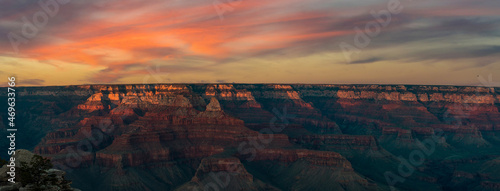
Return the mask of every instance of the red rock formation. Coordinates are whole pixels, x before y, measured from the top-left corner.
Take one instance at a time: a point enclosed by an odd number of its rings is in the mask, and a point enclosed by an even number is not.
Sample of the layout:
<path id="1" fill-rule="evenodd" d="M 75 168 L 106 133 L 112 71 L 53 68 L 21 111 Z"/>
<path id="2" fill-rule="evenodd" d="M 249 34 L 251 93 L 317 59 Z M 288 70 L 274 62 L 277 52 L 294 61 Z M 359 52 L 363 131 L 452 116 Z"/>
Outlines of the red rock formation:
<path id="1" fill-rule="evenodd" d="M 107 109 L 111 109 L 107 106 L 103 105 L 102 100 L 103 95 L 102 93 L 98 93 L 91 96 L 91 97 L 86 100 L 88 101 L 84 103 L 77 106 L 77 109 L 82 110 L 86 110 L 84 111 L 90 112 Z"/>
<path id="2" fill-rule="evenodd" d="M 351 160 L 350 149 L 363 152 L 375 150 L 388 153 L 386 145 L 413 143 L 418 139 L 429 137 L 441 130 L 445 133 L 442 141 L 453 146 L 461 144 L 475 148 L 497 144 L 500 127 L 499 96 L 492 88 L 470 87 L 382 85 L 286 85 L 212 84 L 206 85 L 163 84 L 159 85 L 92 85 L 55 88 L 63 95 L 82 99 L 74 102 L 69 109 L 50 101 L 39 102 L 48 108 L 36 119 L 55 126 L 35 148 L 35 152 L 63 162 L 72 151 L 82 155 L 78 169 L 96 165 L 110 169 L 120 169 L 119 176 L 127 176 L 126 169 L 165 168 L 183 164 L 194 168 L 189 177 L 196 173 L 192 182 L 210 172 L 228 171 L 224 164 L 242 167 L 241 161 L 230 156 L 244 157 L 236 150 L 242 144 L 256 148 L 255 162 L 272 161 L 284 166 L 297 162 L 329 168 L 342 168 L 353 172 L 352 164 L 336 152 L 312 150 L 332 150 L 340 152 Z M 49 89 L 33 89 L 27 88 L 19 93 L 25 96 L 59 96 Z M 85 155 L 78 151 L 78 146 L 98 138 L 99 142 L 91 142 L 91 152 Z M 257 181 L 245 170 L 237 176 L 249 182 Z M 436 178 L 419 176 L 416 181 L 436 183 Z M 495 188 L 494 184 L 483 181 L 481 186 Z M 377 141 L 391 136 L 380 145 Z M 285 128 L 276 130 L 276 126 Z M 383 162 L 391 162 L 384 158 Z"/>

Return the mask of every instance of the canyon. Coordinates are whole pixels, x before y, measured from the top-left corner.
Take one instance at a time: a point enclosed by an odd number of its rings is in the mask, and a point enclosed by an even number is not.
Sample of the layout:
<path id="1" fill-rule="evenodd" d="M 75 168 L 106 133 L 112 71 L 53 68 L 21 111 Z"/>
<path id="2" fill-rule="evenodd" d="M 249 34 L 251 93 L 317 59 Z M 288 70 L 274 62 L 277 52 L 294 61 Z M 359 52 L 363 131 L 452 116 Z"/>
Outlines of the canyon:
<path id="1" fill-rule="evenodd" d="M 46 87 L 17 87 L 17 104 L 18 146 L 51 159 L 55 166 L 66 172 L 74 187 L 83 190 L 387 190 L 393 188 L 403 190 L 500 190 L 500 88 L 453 86 L 387 85 L 239 84 L 139 84 L 135 85 L 90 85 Z M 0 111 L 0 128 L 5 129 L 7 111 Z M 401 173 L 401 166 L 409 162 L 410 173 Z M 6 139 L 1 139 L 2 144 L 7 145 Z M 423 153 L 415 158 L 415 153 Z"/>

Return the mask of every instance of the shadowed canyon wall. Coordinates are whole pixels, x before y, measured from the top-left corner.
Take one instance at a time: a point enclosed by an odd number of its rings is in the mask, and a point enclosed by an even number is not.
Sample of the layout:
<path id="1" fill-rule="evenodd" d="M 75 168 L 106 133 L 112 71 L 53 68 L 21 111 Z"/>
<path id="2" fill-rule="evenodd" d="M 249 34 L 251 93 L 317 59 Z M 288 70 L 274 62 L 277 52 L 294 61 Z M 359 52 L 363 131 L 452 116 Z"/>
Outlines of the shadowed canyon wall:
<path id="1" fill-rule="evenodd" d="M 368 85 L 245 84 L 159 84 L 155 85 L 93 85 L 58 87 L 33 87 L 17 88 L 18 100 L 19 145 L 51 159 L 56 166 L 67 171 L 76 188 L 84 190 L 199 190 L 210 189 L 229 190 L 387 190 L 392 186 L 404 190 L 450 190 L 460 188 L 474 190 L 494 190 L 500 188 L 500 95 L 497 88 L 439 86 Z M 424 157 L 407 177 L 398 172 L 403 160 L 413 160 L 413 151 L 426 151 Z M 404 180 L 392 184 L 385 175 L 392 172 Z M 6 123 L 6 113 L 1 113 L 2 121 Z"/>

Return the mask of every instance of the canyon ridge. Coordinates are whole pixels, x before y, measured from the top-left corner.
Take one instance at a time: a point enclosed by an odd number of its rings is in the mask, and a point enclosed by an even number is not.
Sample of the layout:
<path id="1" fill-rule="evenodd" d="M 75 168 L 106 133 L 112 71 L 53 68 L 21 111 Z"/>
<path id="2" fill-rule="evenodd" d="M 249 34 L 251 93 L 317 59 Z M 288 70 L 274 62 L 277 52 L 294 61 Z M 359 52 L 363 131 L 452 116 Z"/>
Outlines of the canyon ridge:
<path id="1" fill-rule="evenodd" d="M 93 85 L 38 87 L 18 87 L 16 101 L 17 147 L 50 158 L 55 167 L 65 171 L 66 177 L 73 182 L 72 187 L 85 190 L 336 190 L 500 190 L 500 88 L 453 86 L 395 85 L 320 85 L 298 84 L 152 84 L 148 85 Z M 7 111 L 0 111 L 2 136 L 7 136 Z M 0 139 L 3 145 L 8 145 L 8 139 Z M 6 101 L 1 103 L 7 109 Z M 6 100 L 5 92 L 1 97 Z"/>

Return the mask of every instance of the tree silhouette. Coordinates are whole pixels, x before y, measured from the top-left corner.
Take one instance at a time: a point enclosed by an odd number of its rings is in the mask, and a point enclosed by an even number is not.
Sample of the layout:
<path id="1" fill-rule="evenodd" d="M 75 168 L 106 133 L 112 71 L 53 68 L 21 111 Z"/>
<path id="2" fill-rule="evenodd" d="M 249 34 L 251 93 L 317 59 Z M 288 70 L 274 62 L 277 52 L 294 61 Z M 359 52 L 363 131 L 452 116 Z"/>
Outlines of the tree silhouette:
<path id="1" fill-rule="evenodd" d="M 35 191 L 42 191 L 47 189 L 47 187 L 55 186 L 60 188 L 63 190 L 71 190 L 70 184 L 71 182 L 65 179 L 59 180 L 55 174 L 49 174 L 48 170 L 52 168 L 53 166 L 49 159 L 43 157 L 38 155 L 33 155 L 29 164 L 25 162 L 21 162 L 19 170 L 19 177 L 20 181 L 23 186 L 29 185 L 33 186 L 31 188 Z"/>

